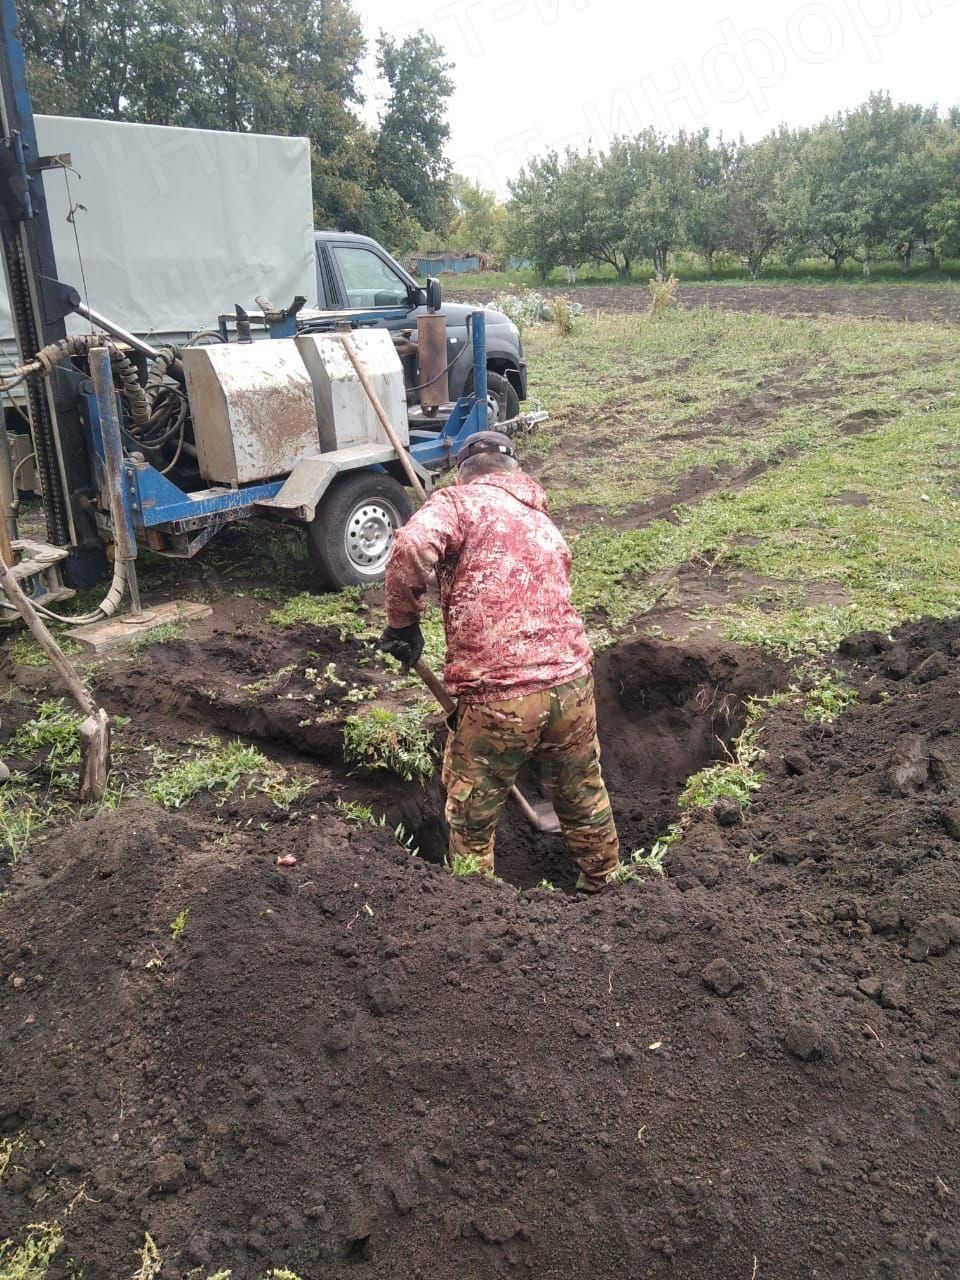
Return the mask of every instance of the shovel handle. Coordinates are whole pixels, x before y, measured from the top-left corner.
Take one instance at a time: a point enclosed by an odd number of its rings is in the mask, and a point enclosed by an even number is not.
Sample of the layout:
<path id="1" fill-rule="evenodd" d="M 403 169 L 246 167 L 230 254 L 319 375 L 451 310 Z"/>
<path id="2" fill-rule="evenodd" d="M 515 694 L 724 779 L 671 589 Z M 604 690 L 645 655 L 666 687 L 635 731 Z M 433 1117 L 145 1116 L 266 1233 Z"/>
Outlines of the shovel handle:
<path id="1" fill-rule="evenodd" d="M 414 666 L 414 670 L 434 696 L 446 714 L 449 715 L 455 712 L 457 708 L 457 704 L 447 691 L 439 679 L 421 658 Z"/>
<path id="2" fill-rule="evenodd" d="M 421 658 L 414 666 L 415 671 L 434 696 L 446 714 L 451 715 L 456 711 L 457 705 L 433 671 L 432 671 Z M 528 823 L 537 830 L 543 829 L 542 820 L 516 785 L 510 788 L 510 795 Z"/>

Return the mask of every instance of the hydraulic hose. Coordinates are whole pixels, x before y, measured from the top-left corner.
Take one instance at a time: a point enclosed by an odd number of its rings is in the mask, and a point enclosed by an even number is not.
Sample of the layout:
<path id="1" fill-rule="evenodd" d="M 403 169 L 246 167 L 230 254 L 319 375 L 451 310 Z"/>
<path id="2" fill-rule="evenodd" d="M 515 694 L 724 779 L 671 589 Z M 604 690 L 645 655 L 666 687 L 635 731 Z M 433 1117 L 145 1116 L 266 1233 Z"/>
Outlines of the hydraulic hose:
<path id="1" fill-rule="evenodd" d="M 107 347 L 110 352 L 111 362 L 121 390 L 130 410 L 134 435 L 148 424 L 150 417 L 150 405 L 145 391 L 139 380 L 139 375 L 135 364 L 117 348 L 115 344 L 101 335 L 87 334 L 67 337 L 38 351 L 32 363 L 39 366 L 38 372 L 43 376 L 48 376 L 65 359 L 75 357 L 86 357 L 91 349 L 97 347 Z"/>

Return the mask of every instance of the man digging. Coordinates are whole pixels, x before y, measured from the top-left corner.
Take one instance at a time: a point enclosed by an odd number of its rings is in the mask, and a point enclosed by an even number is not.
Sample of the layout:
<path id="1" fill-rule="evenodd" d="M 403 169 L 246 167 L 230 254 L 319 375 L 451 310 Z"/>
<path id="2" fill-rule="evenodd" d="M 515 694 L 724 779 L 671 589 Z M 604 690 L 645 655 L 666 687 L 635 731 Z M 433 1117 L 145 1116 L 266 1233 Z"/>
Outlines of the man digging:
<path id="1" fill-rule="evenodd" d="M 544 776 L 570 854 L 580 870 L 577 889 L 596 893 L 619 866 L 619 842 L 600 766 L 590 646 L 581 620 L 570 600 L 571 551 L 547 513 L 543 489 L 520 469 L 511 438 L 494 430 L 474 434 L 457 456 L 457 486 L 437 491 L 396 535 L 386 572 L 387 625 L 380 646 L 410 668 L 420 659 L 424 643 L 419 621 L 425 609 L 427 589 L 437 577 L 445 624 L 447 649 L 444 684 L 458 699 L 455 725 L 447 743 L 442 771 L 450 833 L 448 858 L 473 858 L 488 875 L 494 872 L 494 838 L 499 815 L 522 766 L 531 758 L 545 765 Z"/>

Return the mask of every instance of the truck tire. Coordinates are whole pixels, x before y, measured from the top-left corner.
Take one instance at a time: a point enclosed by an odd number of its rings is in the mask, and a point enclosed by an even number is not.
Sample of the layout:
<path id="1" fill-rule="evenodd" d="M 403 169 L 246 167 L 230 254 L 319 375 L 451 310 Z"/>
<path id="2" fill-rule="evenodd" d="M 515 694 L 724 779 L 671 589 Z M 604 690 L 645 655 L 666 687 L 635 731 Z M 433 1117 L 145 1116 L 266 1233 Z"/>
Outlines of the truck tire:
<path id="1" fill-rule="evenodd" d="M 497 405 L 496 421 L 501 422 L 514 418 L 519 414 L 520 408 L 519 398 L 515 389 L 507 377 L 498 373 L 488 370 L 487 377 L 488 395 Z M 471 372 L 465 385 L 465 395 L 473 392 L 473 376 Z"/>
<path id="2" fill-rule="evenodd" d="M 348 586 L 373 584 L 382 581 L 395 530 L 408 520 L 414 508 L 407 491 L 393 478 L 381 472 L 361 470 L 343 475 L 334 481 L 320 502 L 314 520 L 307 525 L 307 547 L 316 585 L 322 589 L 341 589 Z"/>

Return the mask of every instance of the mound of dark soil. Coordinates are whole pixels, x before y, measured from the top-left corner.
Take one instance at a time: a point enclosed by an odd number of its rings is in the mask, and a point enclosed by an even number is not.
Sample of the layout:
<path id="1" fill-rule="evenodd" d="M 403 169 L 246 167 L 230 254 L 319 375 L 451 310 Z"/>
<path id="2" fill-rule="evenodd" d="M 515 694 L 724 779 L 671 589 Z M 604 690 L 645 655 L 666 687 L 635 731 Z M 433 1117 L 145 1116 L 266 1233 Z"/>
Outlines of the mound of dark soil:
<path id="1" fill-rule="evenodd" d="M 952 621 L 851 641 L 844 657 L 862 700 L 833 726 L 808 725 L 791 706 L 774 711 L 766 734 L 768 783 L 751 810 L 703 814 L 672 854 L 668 876 L 614 888 L 595 900 L 452 877 L 398 849 L 388 829 L 352 830 L 321 810 L 263 834 L 255 802 L 236 807 L 237 829 L 133 801 L 36 844 L 15 870 L 0 945 L 4 1037 L 0 1129 L 27 1134 L 16 1171 L 0 1182 L 0 1237 L 41 1216 L 62 1221 L 69 1253 L 90 1280 L 131 1275 L 145 1229 L 158 1241 L 171 1277 L 231 1268 L 239 1280 L 285 1265 L 304 1277 L 484 1277 L 504 1275 L 790 1280 L 829 1276 L 945 1280 L 960 1273 L 960 810 L 960 735 L 957 731 L 959 625 Z M 728 650 L 691 652 L 638 641 L 606 657 L 597 674 L 609 777 L 627 842 L 672 812 L 668 792 L 742 724 L 742 694 L 773 689 L 783 674 Z M 503 830 L 503 858 L 520 868 L 526 838 L 512 822 Z M 189 908 L 178 942 L 169 922 Z"/>

